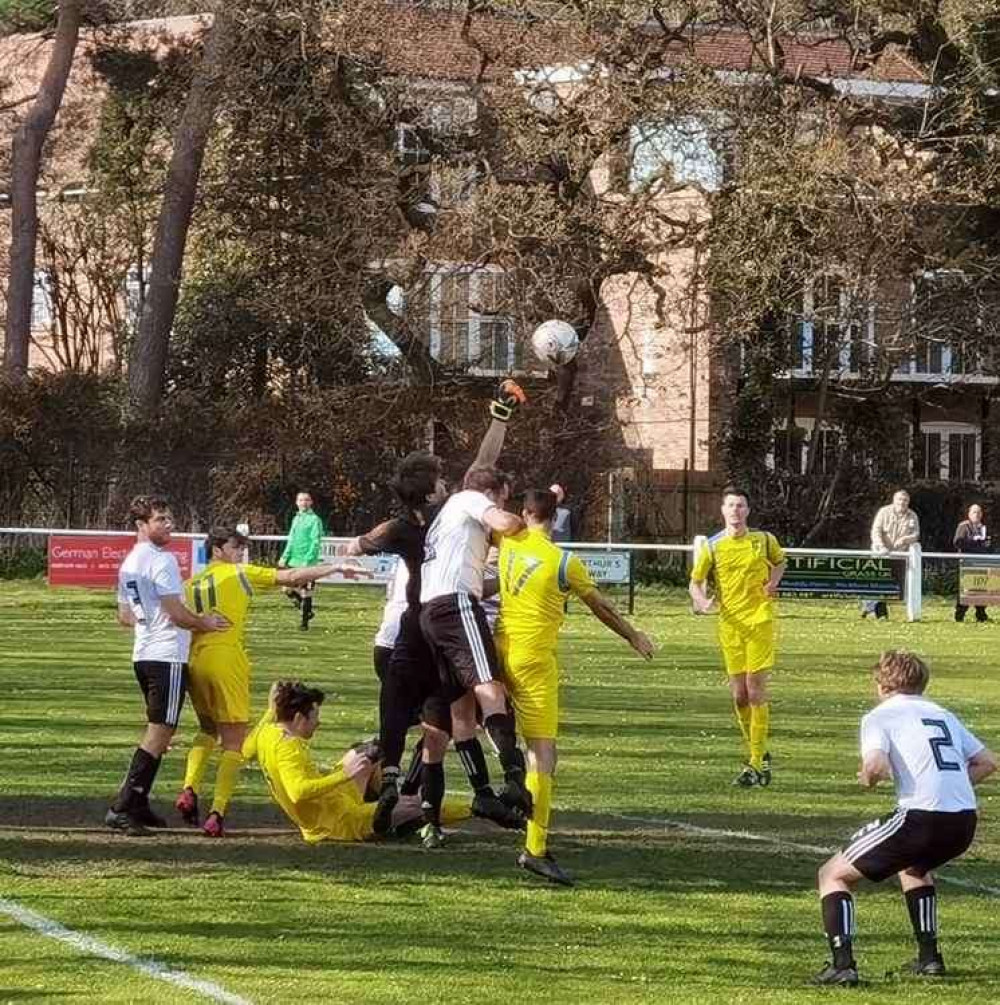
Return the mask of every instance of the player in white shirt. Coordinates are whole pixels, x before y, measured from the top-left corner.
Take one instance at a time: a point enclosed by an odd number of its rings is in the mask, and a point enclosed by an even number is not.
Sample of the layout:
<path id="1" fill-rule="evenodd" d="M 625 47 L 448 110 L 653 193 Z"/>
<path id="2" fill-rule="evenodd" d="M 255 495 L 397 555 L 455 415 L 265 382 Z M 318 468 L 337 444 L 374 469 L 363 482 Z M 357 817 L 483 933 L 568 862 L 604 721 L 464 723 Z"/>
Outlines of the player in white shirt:
<path id="1" fill-rule="evenodd" d="M 449 498 L 428 530 L 422 569 L 421 627 L 436 661 L 444 688 L 450 697 L 478 703 L 485 729 L 496 747 L 504 771 L 508 801 L 526 814 L 531 812 L 531 800 L 525 784 L 525 759 L 517 745 L 514 719 L 508 710 L 506 690 L 500 680 L 495 646 L 482 601 L 484 572 L 492 533 L 498 535 L 515 534 L 524 528 L 521 519 L 503 509 L 510 492 L 510 479 L 494 467 L 476 467 L 466 474 L 462 490 Z M 474 716 L 453 704 L 453 733 L 457 751 L 474 723 Z M 488 778 L 484 759 L 480 765 L 465 764 L 474 790 Z"/>
<path id="2" fill-rule="evenodd" d="M 858 973 L 853 955 L 854 909 L 852 890 L 863 877 L 876 883 L 898 874 L 918 948 L 918 957 L 907 966 L 911 973 L 925 977 L 942 976 L 946 970 L 937 945 L 936 893 L 932 871 L 964 853 L 973 840 L 977 818 L 974 785 L 997 769 L 996 757 L 951 712 L 922 696 L 929 680 L 929 669 L 916 655 L 903 651 L 883 652 L 873 673 L 880 704 L 862 719 L 860 785 L 872 789 L 882 780 L 893 780 L 898 798 L 895 812 L 856 831 L 848 845 L 823 864 L 818 875 L 823 923 L 834 958 L 813 980 L 820 985 L 857 985 Z"/>
<path id="3" fill-rule="evenodd" d="M 147 725 L 144 737 L 134 753 L 126 777 L 104 821 L 110 828 L 134 835 L 148 834 L 147 827 L 163 827 L 167 824 L 149 806 L 149 795 L 162 759 L 178 724 L 187 685 L 187 663 L 191 631 L 215 631 L 229 627 L 226 619 L 214 614 L 197 615 L 182 603 L 183 585 L 176 557 L 164 547 L 169 543 L 174 521 L 166 499 L 138 495 L 130 504 L 129 524 L 137 530 L 137 542 L 118 569 L 118 623 L 134 629 L 133 668 L 146 704 Z"/>

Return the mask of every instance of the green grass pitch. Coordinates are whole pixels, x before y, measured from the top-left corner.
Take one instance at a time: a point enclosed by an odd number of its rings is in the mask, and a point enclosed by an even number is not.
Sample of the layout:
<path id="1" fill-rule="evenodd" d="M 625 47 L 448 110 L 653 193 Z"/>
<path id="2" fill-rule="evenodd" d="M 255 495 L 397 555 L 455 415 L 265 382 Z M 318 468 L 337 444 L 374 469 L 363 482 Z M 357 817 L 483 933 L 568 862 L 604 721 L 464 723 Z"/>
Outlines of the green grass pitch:
<path id="1" fill-rule="evenodd" d="M 802 987 L 826 957 L 813 881 L 821 854 L 794 846 L 838 846 L 855 827 L 892 807 L 891 792 L 864 793 L 855 786 L 857 723 L 872 701 L 868 668 L 880 648 L 903 645 L 930 657 L 934 674 L 930 695 L 951 707 L 994 749 L 1000 748 L 1000 625 L 953 624 L 945 602 L 930 604 L 921 623 L 861 621 L 853 604 L 784 603 L 773 702 L 775 781 L 769 790 L 732 789 L 741 755 L 713 639 L 714 619 L 691 617 L 681 592 L 640 592 L 635 621 L 656 638 L 660 653 L 650 666 L 577 607 L 571 612 L 560 649 L 566 689 L 552 850 L 580 882 L 572 891 L 541 886 L 514 868 L 519 836 L 475 825 L 433 853 L 411 844 L 307 847 L 270 806 L 260 773 L 245 772 L 230 814 L 231 838 L 215 843 L 180 828 L 143 842 L 103 831 L 100 821 L 140 731 L 141 709 L 129 664 L 130 635 L 115 626 L 110 592 L 50 590 L 40 583 L 2 583 L 0 598 L 0 897 L 141 958 L 214 983 L 251 1002 L 811 1003 L 853 993 Z M 865 985 L 852 994 L 859 1002 L 1000 1002 L 1000 782 L 989 780 L 981 792 L 982 823 L 967 857 L 944 871 L 939 910 L 943 950 L 953 976 L 932 986 L 891 975 L 912 952 L 906 909 L 895 887 L 863 888 L 858 899 L 858 953 Z M 327 588 L 318 593 L 318 616 L 309 634 L 296 631 L 295 612 L 280 595 L 258 597 L 249 635 L 258 709 L 273 678 L 296 674 L 332 692 L 313 748 L 330 759 L 373 729 L 376 691 L 370 649 L 383 597 L 379 590 Z M 193 1002 L 207 999 L 156 980 L 127 965 L 97 959 L 15 924 L 0 911 L 0 1002 Z M 156 803 L 165 809 L 176 793 L 194 723 L 190 708 L 158 781 Z M 465 792 L 465 776 L 449 756 L 449 789 Z M 773 841 L 750 841 L 731 832 L 748 831 Z"/>

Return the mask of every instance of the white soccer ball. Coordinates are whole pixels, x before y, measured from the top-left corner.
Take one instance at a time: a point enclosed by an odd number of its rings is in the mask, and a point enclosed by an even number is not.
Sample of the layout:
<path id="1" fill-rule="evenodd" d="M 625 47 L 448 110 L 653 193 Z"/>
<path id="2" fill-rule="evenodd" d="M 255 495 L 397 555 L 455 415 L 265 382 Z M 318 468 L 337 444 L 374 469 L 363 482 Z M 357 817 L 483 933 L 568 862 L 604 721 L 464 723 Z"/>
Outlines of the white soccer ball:
<path id="1" fill-rule="evenodd" d="M 579 338 L 574 328 L 565 321 L 554 319 L 540 324 L 531 335 L 532 348 L 537 358 L 544 363 L 554 366 L 566 365 L 573 360 L 579 349 Z"/>

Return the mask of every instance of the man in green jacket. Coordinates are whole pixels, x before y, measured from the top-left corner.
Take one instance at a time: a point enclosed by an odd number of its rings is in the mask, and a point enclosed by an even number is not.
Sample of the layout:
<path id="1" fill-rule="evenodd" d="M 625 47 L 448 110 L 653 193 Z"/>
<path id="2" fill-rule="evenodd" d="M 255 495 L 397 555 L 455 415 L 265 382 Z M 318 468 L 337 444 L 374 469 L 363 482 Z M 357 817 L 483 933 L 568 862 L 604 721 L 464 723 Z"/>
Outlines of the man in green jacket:
<path id="1" fill-rule="evenodd" d="M 300 491 L 296 497 L 297 513 L 292 522 L 285 548 L 278 562 L 279 568 L 298 568 L 317 564 L 320 558 L 323 530 L 321 518 L 313 511 L 313 500 L 310 491 Z M 312 592 L 314 584 L 310 583 L 304 586 L 284 591 L 301 610 L 301 621 L 300 630 L 308 630 L 310 620 L 314 617 Z"/>

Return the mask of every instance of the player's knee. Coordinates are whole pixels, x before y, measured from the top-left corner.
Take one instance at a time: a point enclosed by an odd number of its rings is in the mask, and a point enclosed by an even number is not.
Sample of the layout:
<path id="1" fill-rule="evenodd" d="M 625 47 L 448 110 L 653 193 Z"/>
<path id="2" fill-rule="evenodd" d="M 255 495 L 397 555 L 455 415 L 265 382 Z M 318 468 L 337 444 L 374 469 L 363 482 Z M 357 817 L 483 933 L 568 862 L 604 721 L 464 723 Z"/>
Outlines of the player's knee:
<path id="1" fill-rule="evenodd" d="M 451 738 L 447 732 L 424 722 L 423 726 L 424 742 L 424 760 L 430 763 L 437 763 L 443 758 Z"/>

